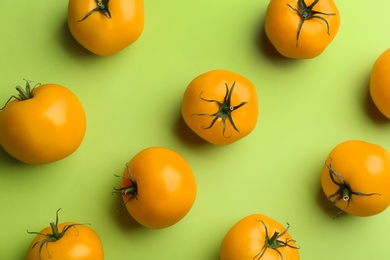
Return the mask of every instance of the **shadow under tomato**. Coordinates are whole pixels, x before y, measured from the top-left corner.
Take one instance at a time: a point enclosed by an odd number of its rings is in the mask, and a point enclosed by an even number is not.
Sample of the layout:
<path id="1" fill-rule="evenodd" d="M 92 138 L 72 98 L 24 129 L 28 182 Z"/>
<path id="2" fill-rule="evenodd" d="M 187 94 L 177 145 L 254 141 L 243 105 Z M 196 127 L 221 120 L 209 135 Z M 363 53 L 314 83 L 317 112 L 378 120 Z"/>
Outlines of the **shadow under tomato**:
<path id="1" fill-rule="evenodd" d="M 376 106 L 371 97 L 369 90 L 369 79 L 365 82 L 364 89 L 367 91 L 364 91 L 363 104 L 364 110 L 369 117 L 377 124 L 380 125 L 389 124 L 390 120 L 383 115 Z"/>
<path id="2" fill-rule="evenodd" d="M 78 57 L 94 57 L 98 55 L 96 55 L 86 49 L 75 40 L 70 31 L 68 27 L 67 19 L 65 19 L 58 31 L 58 36 L 59 42 L 66 51 L 71 54 Z"/>
<path id="3" fill-rule="evenodd" d="M 256 29 L 254 42 L 256 47 L 260 52 L 262 54 L 271 61 L 282 63 L 290 64 L 291 63 L 295 63 L 299 60 L 285 57 L 278 52 L 269 40 L 266 34 L 265 29 L 265 12 L 264 14 L 259 16 L 261 19 L 257 28 Z"/>
<path id="4" fill-rule="evenodd" d="M 123 201 L 121 196 L 117 195 L 112 195 L 116 197 L 113 199 L 113 203 L 112 216 L 116 223 L 125 231 L 138 229 L 141 228 L 145 228 L 132 218 L 132 217 L 128 212 L 125 205 L 124 201 Z"/>
<path id="5" fill-rule="evenodd" d="M 10 165 L 14 165 L 23 166 L 24 164 L 24 163 L 16 159 L 10 155 L 5 151 L 3 147 L 0 146 L 0 165 L 8 164 Z M 0 172 L 4 173 L 6 172 L 2 171 Z"/>
<path id="6" fill-rule="evenodd" d="M 177 136 L 183 143 L 189 146 L 194 147 L 200 146 L 209 145 L 209 143 L 200 137 L 191 130 L 187 125 L 181 115 L 182 114 L 179 114 L 175 125 L 175 129 L 174 129 Z"/>

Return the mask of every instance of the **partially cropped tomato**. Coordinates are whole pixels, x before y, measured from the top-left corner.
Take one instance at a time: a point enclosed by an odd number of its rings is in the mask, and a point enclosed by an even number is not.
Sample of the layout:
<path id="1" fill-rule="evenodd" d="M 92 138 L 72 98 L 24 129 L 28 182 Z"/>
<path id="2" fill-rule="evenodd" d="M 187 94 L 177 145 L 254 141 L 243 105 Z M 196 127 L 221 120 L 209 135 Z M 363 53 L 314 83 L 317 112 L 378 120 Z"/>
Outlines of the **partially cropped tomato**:
<path id="1" fill-rule="evenodd" d="M 220 249 L 220 260 L 252 260 L 256 259 L 269 260 L 296 260 L 300 259 L 298 249 L 295 242 L 288 232 L 289 225 L 285 228 L 275 220 L 267 216 L 260 214 L 252 214 L 242 219 L 232 226 L 223 239 Z"/>
<path id="2" fill-rule="evenodd" d="M 165 228 L 177 223 L 189 212 L 192 207 L 196 197 L 196 181 L 192 171 L 189 165 L 183 157 L 176 152 L 170 149 L 159 147 L 152 147 L 143 150 L 134 156 L 129 162 L 123 172 L 122 187 L 114 191 L 121 195 L 129 213 L 137 222 L 146 227 L 158 229 Z"/>
<path id="3" fill-rule="evenodd" d="M 334 39 L 339 29 L 340 23 L 340 16 L 339 11 L 333 0 L 270 0 L 266 13 L 265 22 L 265 31 L 268 38 L 277 51 L 282 55 L 288 58 L 294 58 L 307 59 L 319 56 Z"/>
<path id="4" fill-rule="evenodd" d="M 140 36 L 144 27 L 144 5 L 143 0 L 69 0 L 68 9 L 68 26 L 73 37 L 83 46 L 90 51 L 101 56 L 107 56 L 118 52 L 135 42 Z"/>
<path id="5" fill-rule="evenodd" d="M 228 145 L 246 136 L 252 132 L 256 126 L 258 115 L 258 100 L 255 87 L 248 79 L 236 73 L 225 70 L 213 70 L 198 76 L 192 80 L 186 89 L 183 97 L 181 113 L 185 122 L 194 132 L 205 140 L 216 145 Z"/>
<path id="6" fill-rule="evenodd" d="M 97 233 L 91 228 L 83 224 L 79 224 L 71 222 L 67 222 L 58 224 L 58 212 L 57 210 L 56 222 L 51 222 L 50 225 L 39 232 L 27 232 L 31 234 L 36 234 L 36 236 L 31 243 L 27 251 L 26 260 L 104 260 L 104 253 L 101 241 Z"/>
<path id="7" fill-rule="evenodd" d="M 19 96 L 13 96 L 6 104 L 0 112 L 0 144 L 10 155 L 19 160 L 28 164 L 43 164 L 53 162 L 64 158 L 75 152 L 80 145 L 84 137 L 86 129 L 86 117 L 84 109 L 80 101 L 75 94 L 65 87 L 55 84 L 49 84 L 37 85 L 31 89 L 29 80 L 27 81 L 25 90 L 17 86 Z"/>
<path id="8" fill-rule="evenodd" d="M 390 68 L 390 49 L 388 49 L 379 56 L 374 64 L 371 74 L 369 88 L 371 97 L 374 103 L 381 113 L 385 116 L 390 119 L 390 72 L 389 74 Z"/>
<path id="9" fill-rule="evenodd" d="M 384 148 L 378 145 L 367 142 L 356 140 L 350 140 L 338 144 L 329 154 L 323 167 L 321 177 L 321 182 L 323 190 L 328 199 L 332 202 L 331 206 L 335 206 L 341 210 L 339 213 L 346 212 L 352 215 L 361 216 L 369 216 L 377 214 L 385 210 L 390 205 L 390 153 Z"/>

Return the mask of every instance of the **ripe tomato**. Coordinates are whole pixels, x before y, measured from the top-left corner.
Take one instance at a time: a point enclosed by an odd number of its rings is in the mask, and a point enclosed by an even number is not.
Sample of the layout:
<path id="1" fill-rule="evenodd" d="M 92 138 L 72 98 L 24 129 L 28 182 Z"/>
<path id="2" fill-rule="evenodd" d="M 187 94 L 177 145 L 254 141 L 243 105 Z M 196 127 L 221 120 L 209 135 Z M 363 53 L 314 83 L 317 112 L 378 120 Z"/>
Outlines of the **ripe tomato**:
<path id="1" fill-rule="evenodd" d="M 242 76 L 226 70 L 213 70 L 198 76 L 192 80 L 185 91 L 183 99 L 181 112 L 184 120 L 190 129 L 205 140 L 216 145 L 225 145 L 230 144 L 248 135 L 256 126 L 258 114 L 258 101 L 255 87 L 249 80 Z"/>
<path id="2" fill-rule="evenodd" d="M 125 48 L 137 40 L 140 36 L 144 27 L 144 7 L 143 0 L 69 0 L 68 9 L 68 26 L 73 37 L 83 46 L 90 51 L 101 56 L 107 56 L 116 53 Z"/>
<path id="3" fill-rule="evenodd" d="M 195 178 L 189 165 L 181 155 L 174 151 L 166 148 L 156 147 L 152 147 L 143 150 L 134 156 L 129 162 L 123 172 L 122 187 L 114 191 L 122 196 L 129 214 L 139 223 L 144 226 L 150 228 L 164 228 L 173 225 L 183 218 L 191 209 L 196 197 L 196 183 Z"/>
<path id="4" fill-rule="evenodd" d="M 220 260 L 250 260 L 257 259 L 270 260 L 272 259 L 277 260 L 281 259 L 286 260 L 296 260 L 300 259 L 297 245 L 288 232 L 289 225 L 285 228 L 273 219 L 264 215 L 258 214 L 252 214 L 240 220 L 228 231 L 223 240 L 220 249 Z"/>
<path id="5" fill-rule="evenodd" d="M 340 213 L 346 212 L 352 215 L 361 216 L 369 216 L 377 214 L 385 210 L 390 205 L 390 153 L 382 147 L 371 143 L 355 140 L 350 140 L 339 144 L 330 152 L 323 167 L 321 177 L 321 182 L 324 193 L 333 205 L 341 209 Z"/>
<path id="6" fill-rule="evenodd" d="M 37 235 L 33 240 L 30 245 L 26 256 L 26 260 L 96 260 L 103 260 L 104 256 L 103 247 L 100 239 L 97 233 L 92 229 L 86 225 L 69 222 L 58 224 L 58 212 L 57 210 L 56 223 L 51 222 L 49 227 L 47 227 L 38 233 L 39 232 L 28 232 L 28 233 Z"/>
<path id="7" fill-rule="evenodd" d="M 265 31 L 268 38 L 277 51 L 282 55 L 288 58 L 297 58 L 306 59 L 313 58 L 321 54 L 335 37 L 338 31 L 340 24 L 340 14 L 333 0 L 271 0 L 266 11 L 265 24 Z"/>
<path id="8" fill-rule="evenodd" d="M 36 85 L 32 90 L 28 80 L 24 91 L 19 85 L 17 89 L 20 95 L 11 97 L 11 99 L 0 112 L 0 144 L 10 155 L 19 160 L 28 164 L 43 164 L 53 162 L 65 158 L 74 152 L 80 145 L 84 137 L 86 129 L 86 116 L 82 105 L 78 98 L 68 89 L 62 86 L 55 84 Z"/>
<path id="9" fill-rule="evenodd" d="M 379 56 L 374 64 L 371 74 L 369 88 L 371 97 L 374 103 L 381 113 L 385 116 L 390 119 L 390 74 L 388 73 L 390 70 L 390 49 L 388 49 Z"/>

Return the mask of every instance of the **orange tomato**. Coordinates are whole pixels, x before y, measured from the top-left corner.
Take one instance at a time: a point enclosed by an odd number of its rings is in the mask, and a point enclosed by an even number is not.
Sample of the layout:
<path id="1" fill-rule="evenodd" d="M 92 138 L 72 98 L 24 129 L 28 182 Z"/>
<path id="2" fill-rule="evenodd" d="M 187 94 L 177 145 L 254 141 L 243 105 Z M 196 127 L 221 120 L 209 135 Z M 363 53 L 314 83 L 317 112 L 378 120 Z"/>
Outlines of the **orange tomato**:
<path id="1" fill-rule="evenodd" d="M 195 178 L 189 165 L 181 155 L 174 151 L 166 148 L 158 147 L 152 147 L 141 151 L 130 160 L 123 172 L 122 187 L 113 192 L 122 195 L 124 202 L 129 213 L 137 222 L 146 227 L 155 229 L 168 227 L 180 221 L 191 209 L 196 197 L 196 183 Z"/>
<path id="2" fill-rule="evenodd" d="M 377 214 L 385 210 L 390 205 L 390 153 L 385 149 L 378 145 L 366 142 L 355 140 L 349 140 L 338 145 L 330 152 L 323 167 L 321 177 L 321 183 L 324 193 L 333 205 L 342 210 L 338 213 L 346 212 L 352 215 L 361 216 L 369 216 Z"/>
<path id="3" fill-rule="evenodd" d="M 286 228 L 273 219 L 264 215 L 258 214 L 252 214 L 242 219 L 232 226 L 223 239 L 220 249 L 220 260 L 252 260 L 256 259 L 269 260 L 296 260 L 300 259 L 298 248 L 288 231 L 289 226 Z"/>
<path id="4" fill-rule="evenodd" d="M 66 222 L 58 225 L 58 210 L 57 212 L 56 223 L 51 222 L 49 227 L 44 228 L 41 232 L 28 232 L 31 234 L 37 234 L 31 243 L 26 256 L 26 260 L 104 260 L 104 253 L 101 241 L 97 233 L 88 226 L 71 222 Z"/>
<path id="5" fill-rule="evenodd" d="M 379 56 L 375 62 L 371 73 L 370 82 L 369 88 L 371 97 L 374 103 L 380 112 L 385 116 L 390 119 L 390 73 L 389 75 L 390 67 L 390 49 L 388 49 Z"/>
<path id="6" fill-rule="evenodd" d="M 248 79 L 238 74 L 225 70 L 213 70 L 198 76 L 192 80 L 186 89 L 183 98 L 181 111 L 183 119 L 190 129 L 205 140 L 216 145 L 225 145 L 230 144 L 246 136 L 253 131 L 257 123 L 258 111 L 258 101 L 255 87 Z"/>
<path id="7" fill-rule="evenodd" d="M 333 40 L 339 30 L 340 22 L 340 14 L 333 0 L 271 0 L 266 11 L 265 24 L 265 31 L 268 38 L 277 51 L 282 55 L 288 58 L 295 58 L 306 59 L 313 58 L 321 54 Z"/>
<path id="8" fill-rule="evenodd" d="M 107 56 L 118 52 L 135 42 L 140 36 L 144 27 L 144 7 L 143 0 L 69 0 L 68 9 L 68 26 L 73 37 L 83 46 L 90 51 L 101 56 Z"/>
<path id="9" fill-rule="evenodd" d="M 53 162 L 65 158 L 78 149 L 84 137 L 86 129 L 86 115 L 80 100 L 68 89 L 63 86 L 52 84 L 37 85 L 32 90 L 29 81 L 27 81 L 25 91 L 18 85 L 19 96 L 14 96 L 14 99 L 10 100 L 0 112 L 0 144 L 10 155 L 19 160 L 28 164 L 43 164 Z"/>

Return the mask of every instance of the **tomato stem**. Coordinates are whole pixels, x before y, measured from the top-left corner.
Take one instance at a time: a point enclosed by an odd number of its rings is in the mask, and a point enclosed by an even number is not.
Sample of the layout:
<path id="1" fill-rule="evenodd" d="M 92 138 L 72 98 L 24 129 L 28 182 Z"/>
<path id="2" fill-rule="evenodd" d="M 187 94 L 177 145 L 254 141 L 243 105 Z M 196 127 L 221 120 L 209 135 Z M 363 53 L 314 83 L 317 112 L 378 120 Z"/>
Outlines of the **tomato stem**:
<path id="1" fill-rule="evenodd" d="M 58 229 L 58 227 L 54 222 L 50 222 L 51 229 L 52 229 L 53 237 L 56 241 L 57 240 L 61 238 L 61 234 Z"/>
<path id="2" fill-rule="evenodd" d="M 31 81 L 23 79 L 26 81 L 26 85 L 24 90 L 20 85 L 19 87 L 19 85 L 15 87 L 19 94 L 16 96 L 17 95 L 12 95 L 7 101 L 3 107 L 0 110 L 4 109 L 9 102 L 13 99 L 15 99 L 19 101 L 27 100 L 32 98 L 34 97 L 33 92 L 33 91 L 35 87 L 40 85 L 40 83 L 38 83 L 32 88 L 31 89 L 30 83 Z"/>
<path id="3" fill-rule="evenodd" d="M 77 229 L 75 226 L 80 225 L 85 225 L 83 224 L 76 224 L 76 223 L 64 226 L 61 232 L 58 229 L 58 213 L 61 209 L 61 208 L 56 211 L 56 221 L 54 222 L 50 222 L 51 230 L 52 230 L 52 234 L 45 234 L 37 232 L 29 232 L 27 229 L 27 233 L 32 234 L 34 234 L 44 236 L 44 238 L 37 241 L 32 245 L 32 249 L 33 248 L 38 245 L 39 245 L 39 256 L 41 260 L 41 255 L 43 247 L 49 243 L 54 242 L 62 238 L 69 229 L 73 227 Z"/>
<path id="4" fill-rule="evenodd" d="M 298 0 L 298 8 L 295 8 L 288 4 L 287 5 L 300 16 L 301 20 L 299 24 L 298 23 L 298 28 L 296 36 L 296 47 L 298 47 L 298 43 L 301 30 L 302 26 L 305 21 L 313 18 L 321 20 L 326 24 L 327 28 L 327 34 L 330 35 L 330 29 L 328 21 L 323 17 L 318 15 L 320 15 L 333 16 L 337 14 L 333 13 L 326 13 L 313 10 L 313 8 L 319 1 L 320 0 L 315 0 L 311 5 L 307 6 L 304 0 Z"/>
<path id="5" fill-rule="evenodd" d="M 133 184 L 130 186 L 119 188 L 114 188 L 114 192 L 113 192 L 114 194 L 125 195 L 136 195 L 137 193 L 137 186 Z"/>
<path id="6" fill-rule="evenodd" d="M 219 107 L 217 112 L 213 114 L 202 113 L 196 114 L 191 115 L 194 116 L 210 116 L 214 117 L 214 118 L 209 126 L 202 126 L 203 129 L 209 129 L 213 127 L 215 123 L 219 119 L 221 119 L 223 124 L 223 130 L 222 135 L 227 138 L 231 137 L 225 135 L 226 127 L 226 119 L 229 121 L 235 131 L 239 133 L 240 132 L 233 121 L 232 112 L 247 104 L 247 102 L 242 102 L 234 107 L 231 103 L 232 92 L 233 93 L 235 85 L 235 81 L 234 81 L 230 89 L 230 91 L 227 83 L 225 83 L 226 91 L 224 98 L 222 102 L 217 100 L 206 99 L 202 97 L 203 91 L 201 92 L 199 96 L 202 100 L 207 102 L 216 103 Z"/>
<path id="7" fill-rule="evenodd" d="M 328 198 L 327 199 L 331 201 L 331 205 L 332 207 L 338 203 L 341 199 L 346 202 L 347 202 L 347 205 L 344 210 L 339 211 L 336 216 L 337 217 L 341 214 L 348 208 L 353 195 L 360 196 L 360 197 L 365 196 L 369 196 L 376 195 L 381 196 L 381 194 L 377 193 L 365 193 L 353 191 L 353 190 L 350 186 L 346 181 L 342 175 L 333 170 L 332 165 L 332 160 L 330 157 L 330 162 L 328 165 L 325 161 L 325 164 L 329 170 L 329 173 L 331 181 L 339 187 L 336 192 L 326 197 Z M 336 178 L 341 181 L 341 183 L 336 180 Z"/>
<path id="8" fill-rule="evenodd" d="M 98 1 L 100 0 L 95 0 L 97 7 L 89 11 L 81 20 L 77 20 L 77 22 L 79 22 L 83 21 L 87 18 L 92 14 L 95 12 L 99 12 L 109 19 L 111 18 L 111 14 L 108 7 L 109 0 L 104 0 Z"/>
<path id="9" fill-rule="evenodd" d="M 295 243 L 295 240 L 288 238 L 287 237 L 285 241 L 279 239 L 281 238 L 280 237 L 284 236 L 287 232 L 290 226 L 287 222 L 287 227 L 281 234 L 279 231 L 275 231 L 273 235 L 270 238 L 268 234 L 268 229 L 264 222 L 261 220 L 256 220 L 263 224 L 265 231 L 266 238 L 262 249 L 258 254 L 253 257 L 253 259 L 261 259 L 265 253 L 268 248 L 269 248 L 276 251 L 279 255 L 282 260 L 283 260 L 283 256 L 281 252 L 280 253 L 279 248 L 284 247 L 289 247 L 294 249 L 298 249 L 301 248 L 290 244 L 291 242 Z"/>
<path id="10" fill-rule="evenodd" d="M 346 187 L 343 189 L 342 196 L 344 201 L 349 201 L 350 197 L 350 191 L 348 187 Z"/>

